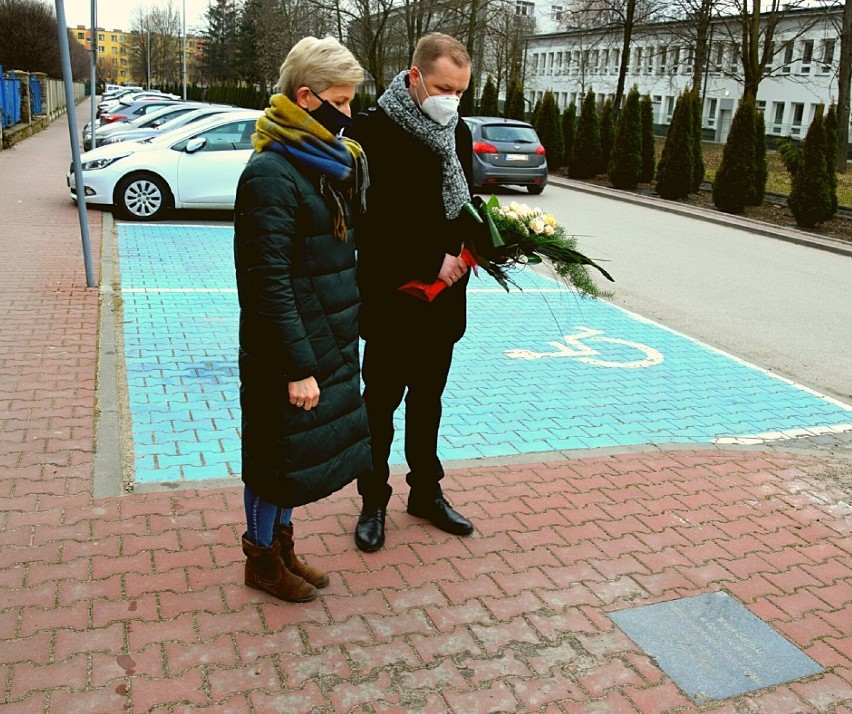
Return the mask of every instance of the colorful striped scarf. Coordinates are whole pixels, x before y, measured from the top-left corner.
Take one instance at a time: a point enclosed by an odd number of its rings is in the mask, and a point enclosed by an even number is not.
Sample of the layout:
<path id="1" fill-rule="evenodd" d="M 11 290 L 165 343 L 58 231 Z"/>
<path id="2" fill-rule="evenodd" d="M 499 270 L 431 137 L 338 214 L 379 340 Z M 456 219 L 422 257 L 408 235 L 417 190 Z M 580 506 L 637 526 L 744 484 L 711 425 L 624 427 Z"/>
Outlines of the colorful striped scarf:
<path id="1" fill-rule="evenodd" d="M 272 150 L 287 156 L 300 168 L 308 168 L 320 174 L 320 191 L 335 201 L 337 209 L 334 221 L 334 235 L 341 240 L 346 240 L 345 207 L 338 187 L 342 185 L 350 196 L 357 194 L 361 211 L 366 212 L 366 191 L 369 184 L 366 157 L 362 148 L 358 143 L 347 137 L 336 137 L 304 110 L 283 94 L 275 94 L 270 99 L 270 105 L 258 119 L 252 140 L 255 151 Z"/>

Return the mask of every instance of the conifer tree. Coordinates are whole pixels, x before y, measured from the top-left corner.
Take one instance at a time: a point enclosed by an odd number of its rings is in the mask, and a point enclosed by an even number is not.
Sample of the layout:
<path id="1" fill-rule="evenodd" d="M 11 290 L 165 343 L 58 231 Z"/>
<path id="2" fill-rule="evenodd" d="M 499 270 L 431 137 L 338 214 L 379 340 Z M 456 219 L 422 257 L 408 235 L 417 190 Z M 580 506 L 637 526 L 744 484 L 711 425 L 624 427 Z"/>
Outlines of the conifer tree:
<path id="1" fill-rule="evenodd" d="M 654 135 L 653 110 L 653 106 L 650 95 L 644 95 L 640 104 L 642 143 L 642 168 L 640 176 L 640 181 L 645 182 L 649 182 L 654 179 L 656 163 L 655 140 Z"/>
<path id="2" fill-rule="evenodd" d="M 508 84 L 503 116 L 509 119 L 526 120 L 525 103 L 523 92 L 523 86 L 516 78 L 512 78 Z"/>
<path id="3" fill-rule="evenodd" d="M 611 100 L 607 98 L 604 103 L 600 113 L 601 158 L 601 164 L 598 173 L 606 173 L 609 167 L 616 127 L 615 126 L 616 122 L 614 108 Z"/>
<path id="4" fill-rule="evenodd" d="M 562 114 L 563 150 L 563 165 L 570 168 L 573 158 L 573 148 L 575 141 L 577 120 L 575 103 L 572 101 Z"/>
<path id="5" fill-rule="evenodd" d="M 642 145 L 640 103 L 639 89 L 634 85 L 627 96 L 617 125 L 613 148 L 608 170 L 610 180 L 614 187 L 618 188 L 631 189 L 636 187 L 641 177 L 642 169 Z"/>
<path id="6" fill-rule="evenodd" d="M 829 174 L 829 187 L 831 202 L 831 208 L 829 218 L 836 214 L 838 205 L 837 188 L 837 175 L 836 171 L 838 147 L 838 119 L 836 105 L 832 104 L 829 108 L 824 121 L 824 127 L 826 139 L 825 146 L 826 161 Z"/>
<path id="7" fill-rule="evenodd" d="M 598 174 L 601 162 L 601 145 L 599 120 L 594 91 L 589 89 L 584 99 L 578 124 L 573 149 L 572 161 L 569 168 L 569 177 L 574 178 L 590 178 Z"/>
<path id="8" fill-rule="evenodd" d="M 753 189 L 755 172 L 755 149 L 754 145 L 755 109 L 754 99 L 745 96 L 741 101 L 732 121 L 727 141 L 723 150 L 723 157 L 713 182 L 713 200 L 716 207 L 721 211 L 738 214 L 743 212 L 750 194 Z"/>
<path id="9" fill-rule="evenodd" d="M 555 97 L 552 91 L 548 90 L 543 97 L 540 104 L 535 127 L 542 144 L 545 149 L 549 169 L 555 169 L 562 165 L 564 150 L 564 142 L 560 120 L 560 116 Z"/>
<path id="10" fill-rule="evenodd" d="M 499 116 L 498 99 L 497 89 L 490 74 L 488 75 L 487 80 L 483 88 L 478 110 L 478 114 L 481 116 L 495 117 Z"/>
<path id="11" fill-rule="evenodd" d="M 542 101 L 543 100 L 538 100 L 533 109 L 532 116 L 530 122 L 534 127 L 538 126 L 539 117 Z"/>
<path id="12" fill-rule="evenodd" d="M 829 217 L 831 212 L 831 202 L 829 172 L 826 164 L 824 119 L 818 112 L 810 126 L 804 142 L 803 153 L 796 172 L 793 177 L 788 203 L 799 227 L 812 228 Z"/>
<path id="13" fill-rule="evenodd" d="M 764 113 L 755 109 L 755 131 L 754 136 L 755 168 L 754 181 L 748 199 L 748 205 L 759 206 L 763 204 L 768 176 L 767 150 L 766 146 Z"/>
<path id="14" fill-rule="evenodd" d="M 692 112 L 691 102 L 685 93 L 678 98 L 657 168 L 656 192 L 662 197 L 669 199 L 681 199 L 687 196 L 691 189 L 694 175 L 693 170 L 692 135 Z"/>
<path id="15" fill-rule="evenodd" d="M 692 171 L 691 192 L 697 192 L 703 182 L 705 173 L 705 165 L 703 159 L 703 145 L 702 122 L 703 109 L 700 96 L 696 89 L 688 93 L 692 110 Z"/>

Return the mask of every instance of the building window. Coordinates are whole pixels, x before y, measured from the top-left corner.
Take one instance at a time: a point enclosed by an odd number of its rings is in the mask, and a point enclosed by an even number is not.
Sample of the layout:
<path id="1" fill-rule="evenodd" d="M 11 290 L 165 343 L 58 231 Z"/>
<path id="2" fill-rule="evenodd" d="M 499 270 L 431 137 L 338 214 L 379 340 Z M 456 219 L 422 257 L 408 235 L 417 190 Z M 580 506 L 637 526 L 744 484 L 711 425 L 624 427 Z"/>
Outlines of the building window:
<path id="1" fill-rule="evenodd" d="M 791 72 L 790 66 L 793 61 L 793 43 L 788 41 L 784 44 L 783 51 L 783 60 L 782 73 L 787 74 Z"/>
<path id="2" fill-rule="evenodd" d="M 599 70 L 599 62 L 600 54 L 599 50 L 593 50 L 591 54 L 591 62 L 590 73 L 597 74 Z"/>
<path id="3" fill-rule="evenodd" d="M 828 39 L 823 41 L 822 63 L 820 66 L 820 73 L 829 73 L 831 70 L 833 62 L 836 43 L 836 39 Z"/>
<path id="4" fill-rule="evenodd" d="M 516 4 L 515 6 L 516 12 L 516 16 L 532 17 L 534 13 L 534 3 L 527 0 L 516 0 Z"/>
<path id="5" fill-rule="evenodd" d="M 667 96 L 666 99 L 666 123 L 670 123 L 672 118 L 674 109 L 675 102 L 673 96 Z"/>
<path id="6" fill-rule="evenodd" d="M 642 56 L 643 52 L 642 47 L 636 47 L 634 51 L 633 73 L 638 75 L 641 71 L 642 63 Z"/>
<path id="7" fill-rule="evenodd" d="M 111 41 L 113 42 L 117 42 L 117 36 L 113 34 L 112 36 L 111 34 Z"/>
<path id="8" fill-rule="evenodd" d="M 804 103 L 792 103 L 792 124 L 791 133 L 797 135 L 801 134 L 801 128 L 804 111 Z"/>
<path id="9" fill-rule="evenodd" d="M 111 49 L 111 53 L 113 54 L 117 54 L 118 52 L 118 48 L 113 46 Z"/>
<path id="10" fill-rule="evenodd" d="M 77 35 L 78 39 L 82 40 L 85 39 L 85 34 L 82 32 L 78 32 Z"/>
<path id="11" fill-rule="evenodd" d="M 659 58 L 660 62 L 659 69 L 659 74 L 665 75 L 667 71 L 667 60 L 668 48 L 664 46 L 659 49 Z"/>
<path id="12" fill-rule="evenodd" d="M 813 54 L 814 44 L 813 40 L 806 40 L 803 42 L 801 66 L 801 73 L 806 74 L 810 73 L 810 66 L 813 60 Z"/>
<path id="13" fill-rule="evenodd" d="M 564 9 L 561 5 L 552 5 L 550 13 L 550 20 L 556 23 L 560 23 L 562 20 Z"/>
<path id="14" fill-rule="evenodd" d="M 97 37 L 99 42 L 104 40 L 104 34 L 100 34 L 100 32 Z"/>
<path id="15" fill-rule="evenodd" d="M 706 123 L 708 127 L 715 127 L 715 122 L 717 107 L 717 99 L 714 98 L 709 100 L 708 113 Z"/>
<path id="16" fill-rule="evenodd" d="M 98 48 L 98 52 L 100 53 L 104 53 L 105 51 L 105 50 L 104 46 L 100 46 L 99 44 Z"/>
<path id="17" fill-rule="evenodd" d="M 679 67 L 680 61 L 680 47 L 673 47 L 672 52 L 671 73 L 677 72 Z"/>
<path id="18" fill-rule="evenodd" d="M 772 133 L 778 135 L 782 134 L 783 130 L 783 124 L 785 105 L 783 102 L 773 102 L 774 110 Z"/>
<path id="19" fill-rule="evenodd" d="M 620 65 L 620 50 L 615 48 L 612 52 L 612 65 L 611 74 L 618 74 Z"/>

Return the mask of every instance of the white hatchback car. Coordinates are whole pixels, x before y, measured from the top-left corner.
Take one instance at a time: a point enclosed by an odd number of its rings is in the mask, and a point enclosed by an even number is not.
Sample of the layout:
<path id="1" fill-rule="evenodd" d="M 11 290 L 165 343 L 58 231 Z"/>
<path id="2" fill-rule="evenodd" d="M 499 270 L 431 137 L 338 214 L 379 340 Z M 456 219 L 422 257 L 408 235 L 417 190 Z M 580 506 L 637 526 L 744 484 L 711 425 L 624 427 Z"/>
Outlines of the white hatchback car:
<path id="1" fill-rule="evenodd" d="M 251 139 L 260 110 L 241 110 L 218 115 L 169 132 L 145 142 L 130 142 L 106 145 L 81 155 L 86 203 L 113 206 L 122 217 L 138 220 L 159 219 L 169 208 L 230 209 L 234 207 L 238 180 L 253 150 Z M 78 200 L 73 163 L 67 177 L 71 200 Z"/>

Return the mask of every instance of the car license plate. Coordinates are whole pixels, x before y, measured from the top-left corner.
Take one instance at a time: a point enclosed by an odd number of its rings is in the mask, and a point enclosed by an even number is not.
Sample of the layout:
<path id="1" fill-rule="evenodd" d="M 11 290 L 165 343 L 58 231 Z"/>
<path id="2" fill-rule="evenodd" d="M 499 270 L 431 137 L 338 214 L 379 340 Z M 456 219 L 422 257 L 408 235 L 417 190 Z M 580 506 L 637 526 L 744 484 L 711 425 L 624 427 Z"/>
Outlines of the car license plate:
<path id="1" fill-rule="evenodd" d="M 522 161 L 524 162 L 528 160 L 528 155 L 524 154 L 506 154 L 505 160 L 510 161 Z"/>

